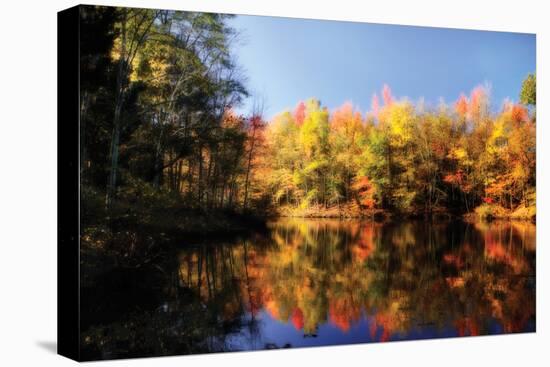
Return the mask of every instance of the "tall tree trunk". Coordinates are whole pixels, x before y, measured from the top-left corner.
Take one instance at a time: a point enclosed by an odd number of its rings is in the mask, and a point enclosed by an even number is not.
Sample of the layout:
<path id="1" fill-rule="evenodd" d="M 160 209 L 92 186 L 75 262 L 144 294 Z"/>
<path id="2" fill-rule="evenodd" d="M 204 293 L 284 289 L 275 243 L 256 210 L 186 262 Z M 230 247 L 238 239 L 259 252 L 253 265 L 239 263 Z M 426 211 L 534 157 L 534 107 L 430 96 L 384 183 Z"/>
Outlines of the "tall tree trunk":
<path id="1" fill-rule="evenodd" d="M 115 114 L 113 130 L 110 150 L 111 152 L 111 166 L 108 185 L 106 200 L 106 204 L 107 208 L 110 208 L 116 192 L 117 169 L 118 167 L 119 145 L 120 135 L 120 118 L 122 106 L 122 102 L 117 102 L 115 110 Z"/>
<path id="2" fill-rule="evenodd" d="M 106 197 L 106 207 L 110 208 L 116 192 L 116 186 L 118 162 L 120 133 L 121 116 L 124 98 L 124 94 L 126 50 L 126 11 L 123 10 L 121 24 L 121 49 L 118 67 L 117 78 L 117 89 L 115 104 L 115 109 L 113 123 L 113 130 L 111 144 L 110 148 L 111 166 Z"/>
<path id="3" fill-rule="evenodd" d="M 227 183 L 227 174 L 228 173 L 224 172 L 222 180 L 222 185 L 221 190 L 220 201 L 219 206 L 220 204 L 220 208 L 223 208 L 224 203 L 224 199 Z"/>
<path id="4" fill-rule="evenodd" d="M 387 202 L 387 204 L 391 207 L 393 204 L 393 182 L 392 167 L 393 163 L 392 156 L 392 152 L 390 143 L 388 141 L 388 145 L 386 150 L 387 158 L 386 156 L 387 162 L 387 166 L 388 186 L 388 190 L 387 195 L 390 196 L 386 198 Z"/>
<path id="5" fill-rule="evenodd" d="M 153 184 L 154 188 L 158 191 L 160 189 L 164 165 L 164 151 L 162 141 L 164 133 L 164 125 L 162 125 L 155 151 L 154 168 L 154 175 Z"/>
<path id="6" fill-rule="evenodd" d="M 116 84 L 115 108 L 113 122 L 113 130 L 110 150 L 111 164 L 106 197 L 106 208 L 110 207 L 116 193 L 117 174 L 119 154 L 119 148 L 123 105 L 125 100 L 127 87 L 128 70 L 134 59 L 138 50 L 145 41 L 147 35 L 153 25 L 158 13 L 157 11 L 149 20 L 148 23 L 140 33 L 140 27 L 144 25 L 148 14 L 144 12 L 142 19 L 135 24 L 134 29 L 130 32 L 133 38 L 129 43 L 127 39 L 128 13 L 132 11 L 125 8 L 120 9 L 121 15 L 121 43 Z M 149 10 L 143 10 L 145 12 Z"/>
<path id="7" fill-rule="evenodd" d="M 87 92 L 88 91 L 84 91 L 82 96 L 80 108 L 80 172 L 81 180 L 85 179 L 84 178 L 86 158 L 86 116 L 87 110 L 89 103 L 89 96 Z"/>
<path id="8" fill-rule="evenodd" d="M 252 160 L 255 141 L 256 128 L 254 126 L 253 129 L 251 145 L 251 146 L 249 151 L 247 165 L 245 181 L 244 196 L 243 205 L 243 209 L 246 210 L 247 208 L 248 195 L 249 187 L 249 181 L 250 177 L 251 165 Z"/>
<path id="9" fill-rule="evenodd" d="M 198 177 L 198 202 L 200 208 L 202 205 L 202 198 L 203 194 L 202 185 L 203 176 L 202 178 L 203 172 L 203 166 L 202 145 L 200 145 L 199 148 L 199 158 L 198 156 L 199 161 L 199 165 L 198 170 L 199 168 Z"/>
<path id="10" fill-rule="evenodd" d="M 188 161 L 187 183 L 188 185 L 188 197 L 193 198 L 194 191 L 193 188 L 193 175 L 194 167 L 191 158 L 189 158 Z"/>

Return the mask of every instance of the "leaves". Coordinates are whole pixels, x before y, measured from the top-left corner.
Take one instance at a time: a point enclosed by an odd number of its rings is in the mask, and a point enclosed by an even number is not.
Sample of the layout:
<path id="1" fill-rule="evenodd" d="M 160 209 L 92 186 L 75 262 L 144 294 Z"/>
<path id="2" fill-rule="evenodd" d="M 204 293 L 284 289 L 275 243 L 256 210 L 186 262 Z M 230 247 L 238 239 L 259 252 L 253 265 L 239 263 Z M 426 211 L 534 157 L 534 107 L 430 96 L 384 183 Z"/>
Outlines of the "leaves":
<path id="1" fill-rule="evenodd" d="M 531 105 L 536 106 L 536 74 L 529 74 L 523 82 L 520 93 L 520 102 L 526 105 Z"/>
<path id="2" fill-rule="evenodd" d="M 490 112 L 489 85 L 477 85 L 467 97 L 462 93 L 454 104 L 454 112 L 443 105 L 435 109 L 417 108 L 405 99 L 395 99 L 388 85 L 384 85 L 382 92 L 383 106 L 375 93 L 372 98 L 371 109 L 365 120 L 350 101 L 329 112 L 315 98 L 299 103 L 293 113 L 285 112 L 277 116 L 270 125 L 271 152 L 268 161 L 273 170 L 276 198 L 278 205 L 292 205 L 304 208 L 317 205 L 336 206 L 357 202 L 362 211 L 377 208 L 401 212 L 430 211 L 443 207 L 468 211 L 488 200 L 508 208 L 523 205 L 530 187 L 535 186 L 535 127 L 524 105 L 506 103 L 502 111 L 495 114 Z M 282 178 L 293 177 L 292 186 Z"/>
<path id="3" fill-rule="evenodd" d="M 468 101 L 467 97 L 463 94 L 461 94 L 459 98 L 455 104 L 455 110 L 461 119 L 465 119 L 468 111 Z"/>

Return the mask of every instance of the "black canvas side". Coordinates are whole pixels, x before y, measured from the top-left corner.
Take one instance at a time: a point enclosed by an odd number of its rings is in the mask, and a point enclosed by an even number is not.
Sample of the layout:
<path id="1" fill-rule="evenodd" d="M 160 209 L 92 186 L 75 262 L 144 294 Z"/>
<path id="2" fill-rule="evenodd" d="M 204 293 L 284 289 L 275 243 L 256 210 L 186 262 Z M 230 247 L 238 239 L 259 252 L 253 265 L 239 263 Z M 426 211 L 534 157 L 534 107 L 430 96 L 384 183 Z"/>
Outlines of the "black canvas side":
<path id="1" fill-rule="evenodd" d="M 57 132 L 58 144 L 57 148 L 58 158 L 58 197 L 57 201 L 58 209 L 58 280 L 57 299 L 58 303 L 57 340 L 58 354 L 76 360 L 80 360 L 79 341 L 79 246 L 80 239 L 79 212 L 79 60 L 79 13 L 80 7 L 76 6 L 58 13 L 58 33 L 57 37 L 58 75 L 57 81 L 58 85 L 57 105 L 58 121 Z"/>

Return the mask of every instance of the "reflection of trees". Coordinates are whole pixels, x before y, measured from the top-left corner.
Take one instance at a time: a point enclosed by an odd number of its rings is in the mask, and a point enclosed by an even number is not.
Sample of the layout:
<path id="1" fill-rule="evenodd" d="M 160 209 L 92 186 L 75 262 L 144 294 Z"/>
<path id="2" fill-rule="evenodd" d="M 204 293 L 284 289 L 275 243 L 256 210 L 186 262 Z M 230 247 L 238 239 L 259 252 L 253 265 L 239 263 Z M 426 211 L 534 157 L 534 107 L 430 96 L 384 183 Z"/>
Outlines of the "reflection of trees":
<path id="1" fill-rule="evenodd" d="M 94 297 L 82 303 L 89 309 L 91 304 L 97 310 L 84 310 L 83 315 L 92 320 L 84 321 L 81 341 L 83 358 L 88 359 L 123 358 L 162 355 L 200 353 L 227 350 L 229 336 L 241 330 L 248 323 L 239 317 L 244 312 L 238 308 L 226 308 L 239 303 L 225 302 L 232 297 L 240 299 L 240 295 L 229 288 L 223 289 L 224 282 L 231 279 L 229 269 L 222 272 L 218 258 L 221 254 L 205 247 L 185 260 L 197 264 L 195 268 L 188 272 L 177 271 L 173 272 L 166 270 L 173 267 L 172 261 L 128 274 L 123 273 L 110 275 L 106 282 L 100 282 L 84 293 Z M 198 280 L 197 288 L 191 289 L 185 285 L 193 278 Z M 118 284 L 111 284 L 113 280 L 118 280 L 122 277 L 127 279 Z M 198 292 L 208 299 L 207 303 L 203 302 Z M 232 317 L 220 318 L 224 314 Z"/>
<path id="2" fill-rule="evenodd" d="M 316 335 L 319 325 L 329 322 L 346 333 L 364 314 L 368 315 L 371 338 L 379 340 L 387 340 L 424 327 L 431 327 L 437 330 L 452 324 L 459 335 L 475 335 L 491 333 L 490 323 L 496 321 L 505 332 L 523 331 L 529 321 L 534 319 L 534 286 L 530 277 L 534 275 L 534 226 L 528 223 L 456 224 L 426 224 L 422 223 L 386 224 L 332 221 L 307 221 L 290 219 L 273 224 L 269 246 L 259 247 L 248 241 L 233 246 L 215 246 L 207 255 L 204 248 L 183 256 L 179 271 L 185 286 L 197 289 L 203 301 L 221 305 L 224 319 L 230 320 L 245 311 L 253 317 L 263 308 L 275 319 L 290 323 L 306 335 Z"/>
<path id="3" fill-rule="evenodd" d="M 381 240 L 382 245 L 367 262 L 377 278 L 374 299 L 366 300 L 374 303 L 366 310 L 373 310 L 374 319 L 382 328 L 382 340 L 394 333 L 405 333 L 418 326 L 432 326 L 437 329 L 451 321 L 459 335 L 475 335 L 490 333 L 490 323 L 493 319 L 507 332 L 516 332 L 524 330 L 528 321 L 535 318 L 534 287 L 529 284 L 529 277 L 534 275 L 534 239 L 535 227 L 528 223 L 493 223 L 470 226 L 462 224 L 448 225 L 403 225 L 394 230 L 384 229 L 384 233 L 393 233 L 391 240 Z"/>
<path id="4" fill-rule="evenodd" d="M 516 332 L 526 330 L 535 317 L 534 267 L 535 261 L 535 226 L 528 223 L 456 224 L 433 224 L 421 223 L 387 224 L 331 221 L 283 220 L 272 225 L 270 235 L 210 245 L 202 245 L 182 251 L 176 261 L 176 271 L 156 271 L 154 277 L 144 274 L 143 278 L 158 285 L 142 284 L 145 290 L 157 289 L 150 293 L 152 309 L 133 308 L 115 317 L 112 324 L 95 326 L 84 331 L 82 343 L 89 353 L 100 344 L 102 352 L 111 351 L 110 357 L 189 353 L 241 349 L 242 342 L 232 346 L 232 334 L 244 335 L 246 348 L 275 347 L 270 344 L 262 345 L 260 311 L 265 311 L 275 319 L 292 325 L 306 336 L 317 336 L 320 325 L 328 323 L 346 332 L 366 314 L 371 339 L 383 341 L 407 336 L 411 332 L 428 327 L 435 331 L 452 326 L 457 335 L 479 335 L 494 332 L 494 324 L 504 332 Z M 133 285 L 142 282 L 131 277 Z M 166 270 L 173 266 L 164 264 Z"/>

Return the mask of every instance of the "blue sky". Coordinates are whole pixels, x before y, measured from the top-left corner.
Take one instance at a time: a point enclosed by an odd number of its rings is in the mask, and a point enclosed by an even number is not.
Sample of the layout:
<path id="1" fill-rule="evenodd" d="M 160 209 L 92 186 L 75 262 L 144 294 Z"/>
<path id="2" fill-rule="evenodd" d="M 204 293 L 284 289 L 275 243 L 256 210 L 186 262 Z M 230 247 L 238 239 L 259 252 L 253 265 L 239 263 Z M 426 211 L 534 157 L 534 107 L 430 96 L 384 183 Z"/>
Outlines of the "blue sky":
<path id="1" fill-rule="evenodd" d="M 372 95 L 380 90 L 385 83 L 391 87 L 394 96 L 407 97 L 414 102 L 423 96 L 427 104 L 436 105 L 442 97 L 448 103 L 455 101 L 461 92 L 468 93 L 477 85 L 487 82 L 491 85 L 493 108 L 499 108 L 505 97 L 517 101 L 522 81 L 527 74 L 535 71 L 535 35 L 527 34 L 373 24 L 254 16 L 238 16 L 230 21 L 231 25 L 241 32 L 241 41 L 233 50 L 248 80 L 247 85 L 252 94 L 261 94 L 265 100 L 265 117 L 270 118 L 277 113 L 287 109 L 293 109 L 297 103 L 310 97 L 319 98 L 324 105 L 332 109 L 350 100 L 364 112 L 370 109 Z M 238 111 L 245 112 L 251 107 L 252 101 L 248 100 Z"/>

